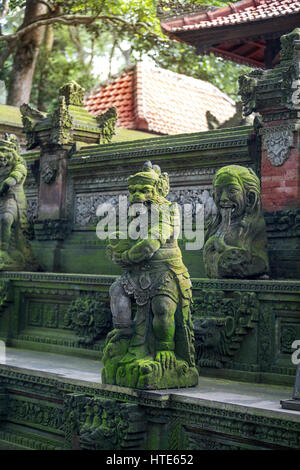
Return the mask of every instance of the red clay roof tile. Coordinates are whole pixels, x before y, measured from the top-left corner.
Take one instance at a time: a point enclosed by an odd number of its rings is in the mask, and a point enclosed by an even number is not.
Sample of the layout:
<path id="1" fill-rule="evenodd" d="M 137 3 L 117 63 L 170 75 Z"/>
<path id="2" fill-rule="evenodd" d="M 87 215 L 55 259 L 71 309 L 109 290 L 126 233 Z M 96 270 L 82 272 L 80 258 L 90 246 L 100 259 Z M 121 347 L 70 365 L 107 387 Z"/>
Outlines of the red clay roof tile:
<path id="1" fill-rule="evenodd" d="M 242 0 L 239 2 L 219 9 L 212 12 L 208 12 L 196 15 L 192 15 L 161 22 L 162 29 L 168 32 L 174 32 L 193 30 L 197 30 L 232 24 L 237 24 L 255 21 L 298 13 L 300 12 L 300 0 Z"/>
<path id="2" fill-rule="evenodd" d="M 102 113 L 112 106 L 116 106 L 118 113 L 118 119 L 117 126 L 130 129 L 140 129 L 162 134 L 176 134 L 209 130 L 205 112 L 210 111 L 221 124 L 235 114 L 235 106 L 231 99 L 210 83 L 199 80 L 156 67 L 137 64 L 133 69 L 103 88 L 85 101 L 86 108 L 93 114 L 97 115 Z M 110 97 L 106 97 L 109 90 Z"/>

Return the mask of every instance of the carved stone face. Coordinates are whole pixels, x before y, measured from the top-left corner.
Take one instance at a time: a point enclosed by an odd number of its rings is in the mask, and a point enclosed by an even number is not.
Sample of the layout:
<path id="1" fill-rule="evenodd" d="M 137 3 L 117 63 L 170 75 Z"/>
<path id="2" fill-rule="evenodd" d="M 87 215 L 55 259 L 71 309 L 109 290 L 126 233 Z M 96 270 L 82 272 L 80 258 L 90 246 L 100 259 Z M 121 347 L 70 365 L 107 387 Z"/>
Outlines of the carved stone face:
<path id="1" fill-rule="evenodd" d="M 195 329 L 195 335 L 197 340 L 200 345 L 210 348 L 215 348 L 220 340 L 220 332 L 216 324 L 215 320 L 208 318 L 197 319 L 194 323 Z"/>
<path id="2" fill-rule="evenodd" d="M 140 184 L 129 185 L 130 200 L 130 204 L 137 203 L 154 202 L 156 199 L 157 195 L 157 191 L 155 186 L 150 184 L 144 184 L 140 183 Z"/>
<path id="3" fill-rule="evenodd" d="M 54 167 L 48 164 L 45 164 L 42 169 L 41 172 L 41 177 L 44 182 L 44 183 L 49 184 L 55 180 L 57 172 L 57 169 Z"/>
<path id="4" fill-rule="evenodd" d="M 227 173 L 222 173 L 216 180 L 214 186 L 214 199 L 217 206 L 219 210 L 230 210 L 231 214 L 231 218 L 236 218 L 242 215 L 245 209 L 245 190 L 241 185 L 238 179 L 232 175 Z"/>

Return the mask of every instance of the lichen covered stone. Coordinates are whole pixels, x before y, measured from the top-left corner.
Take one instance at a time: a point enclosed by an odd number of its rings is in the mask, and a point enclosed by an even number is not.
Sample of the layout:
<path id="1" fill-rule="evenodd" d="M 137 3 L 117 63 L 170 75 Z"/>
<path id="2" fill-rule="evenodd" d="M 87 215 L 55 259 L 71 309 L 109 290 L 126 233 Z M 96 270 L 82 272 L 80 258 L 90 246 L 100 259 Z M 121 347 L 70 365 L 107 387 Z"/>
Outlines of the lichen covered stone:
<path id="1" fill-rule="evenodd" d="M 263 276 L 267 276 L 269 268 L 267 249 L 267 239 L 265 221 L 261 211 L 260 188 L 260 182 L 253 170 L 237 165 L 230 165 L 220 169 L 215 175 L 213 183 L 214 198 L 217 208 L 217 214 L 207 231 L 203 254 L 207 276 L 211 278 L 257 278 Z"/>
<path id="2" fill-rule="evenodd" d="M 108 244 L 108 250 L 113 261 L 124 269 L 124 274 L 114 282 L 110 289 L 111 307 L 114 329 L 108 334 L 103 354 L 104 368 L 102 372 L 103 383 L 142 389 L 160 389 L 195 386 L 198 382 L 198 373 L 195 366 L 193 326 L 191 316 L 191 283 L 187 269 L 182 262 L 181 253 L 177 243 L 178 223 L 178 206 L 164 199 L 169 191 L 169 179 L 167 173 L 161 173 L 159 167 L 147 162 L 142 170 L 129 178 L 130 206 L 140 204 L 147 214 L 157 215 L 155 224 L 149 215 L 149 225 L 142 227 L 143 236 L 137 239 L 129 235 L 127 239 L 113 235 Z M 130 219 L 131 223 L 135 219 L 134 215 Z"/>

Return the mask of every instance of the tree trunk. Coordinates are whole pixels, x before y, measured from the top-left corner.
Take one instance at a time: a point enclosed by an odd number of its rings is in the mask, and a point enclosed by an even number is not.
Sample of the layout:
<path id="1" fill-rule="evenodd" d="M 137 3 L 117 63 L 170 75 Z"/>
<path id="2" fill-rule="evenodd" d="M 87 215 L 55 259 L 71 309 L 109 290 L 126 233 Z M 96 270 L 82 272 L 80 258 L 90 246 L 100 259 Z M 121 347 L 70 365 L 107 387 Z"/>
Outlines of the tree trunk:
<path id="1" fill-rule="evenodd" d="M 40 76 L 38 85 L 38 89 L 37 108 L 41 111 L 46 111 L 45 96 L 47 91 L 48 83 L 48 73 L 49 73 L 47 65 L 50 57 L 53 46 L 54 40 L 54 36 L 53 25 L 47 25 L 44 38 L 43 49 L 42 47 L 43 54 L 40 54 L 39 60 L 40 64 Z"/>
<path id="2" fill-rule="evenodd" d="M 33 78 L 35 69 L 36 62 L 40 47 L 43 40 L 45 27 L 43 26 L 31 31 L 23 36 L 18 43 L 16 47 L 10 81 L 7 102 L 7 104 L 19 107 L 24 103 L 29 103 Z M 32 0 L 27 0 L 26 5 L 23 25 L 29 24 L 39 16 L 47 13 L 47 6 L 44 4 L 36 2 Z"/>

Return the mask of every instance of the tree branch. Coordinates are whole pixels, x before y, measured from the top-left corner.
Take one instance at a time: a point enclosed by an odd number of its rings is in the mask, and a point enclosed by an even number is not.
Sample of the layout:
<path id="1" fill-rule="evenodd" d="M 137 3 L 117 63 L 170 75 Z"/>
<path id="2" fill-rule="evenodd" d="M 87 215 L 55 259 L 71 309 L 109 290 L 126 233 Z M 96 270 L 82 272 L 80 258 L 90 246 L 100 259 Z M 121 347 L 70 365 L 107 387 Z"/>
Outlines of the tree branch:
<path id="1" fill-rule="evenodd" d="M 71 41 L 74 42 L 75 46 L 76 46 L 79 58 L 79 60 L 82 64 L 84 67 L 85 65 L 83 50 L 82 45 L 80 39 L 78 28 L 78 26 L 76 25 L 74 26 L 70 26 L 69 29 L 69 33 Z M 74 27 L 74 32 L 73 30 Z"/>
<path id="2" fill-rule="evenodd" d="M 159 37 L 158 35 L 152 32 L 147 24 L 142 22 L 138 22 L 133 24 L 129 22 L 118 16 L 110 16 L 106 15 L 98 16 L 69 15 L 54 16 L 49 15 L 49 16 L 44 15 L 32 23 L 20 28 L 16 33 L 4 35 L 0 35 L 0 41 L 4 41 L 8 42 L 15 41 L 19 40 L 22 36 L 35 29 L 41 26 L 44 26 L 56 23 L 68 25 L 70 26 L 82 24 L 83 25 L 87 25 L 91 24 L 96 21 L 104 21 L 108 22 L 112 24 L 122 24 L 132 31 L 138 33 L 139 28 L 144 28 L 151 32 L 153 36 Z"/>
<path id="3" fill-rule="evenodd" d="M 118 40 L 115 38 L 113 42 L 109 58 L 109 70 L 108 77 L 110 80 L 111 76 L 112 62 L 112 61 L 116 46 L 117 46 Z"/>
<path id="4" fill-rule="evenodd" d="M 92 69 L 94 59 L 95 49 L 95 40 L 93 37 L 91 40 L 91 53 L 89 63 L 89 67 L 87 68 Z"/>

